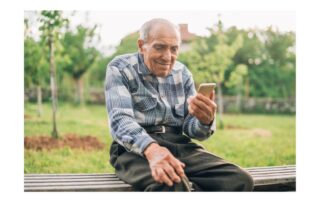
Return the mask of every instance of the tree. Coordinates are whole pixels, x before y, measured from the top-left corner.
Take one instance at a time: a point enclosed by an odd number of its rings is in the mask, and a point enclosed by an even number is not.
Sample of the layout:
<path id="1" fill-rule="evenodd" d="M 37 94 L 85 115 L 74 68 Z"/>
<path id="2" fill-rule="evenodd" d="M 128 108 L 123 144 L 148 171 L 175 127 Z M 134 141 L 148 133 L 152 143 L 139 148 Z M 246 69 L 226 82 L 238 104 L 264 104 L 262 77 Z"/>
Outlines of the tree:
<path id="1" fill-rule="evenodd" d="M 231 87 L 235 87 L 237 92 L 236 107 L 236 109 L 239 113 L 241 110 L 241 97 L 242 95 L 245 78 L 246 77 L 248 73 L 248 69 L 246 65 L 242 64 L 238 64 L 233 72 L 232 71 L 228 81 L 226 82 L 226 86 Z"/>
<path id="2" fill-rule="evenodd" d="M 24 76 L 25 80 L 25 87 L 31 87 L 35 85 L 37 90 L 36 89 L 37 95 L 37 112 L 38 116 L 42 116 L 42 88 L 45 84 L 45 83 L 48 79 L 47 73 L 49 69 L 49 65 L 44 54 L 43 47 L 40 43 L 37 43 L 34 39 L 30 37 L 26 37 L 24 41 L 24 68 L 25 72 Z"/>
<path id="3" fill-rule="evenodd" d="M 57 103 L 57 88 L 56 75 L 55 52 L 55 43 L 58 43 L 58 38 L 60 34 L 61 30 L 62 27 L 68 23 L 68 20 L 63 18 L 62 16 L 62 12 L 60 11 L 43 11 L 42 10 L 40 19 L 41 27 L 40 25 L 41 36 L 47 43 L 48 49 L 49 47 L 50 61 L 50 83 L 52 99 L 53 126 L 52 135 L 54 138 L 58 138 L 58 133 L 56 121 Z"/>
<path id="4" fill-rule="evenodd" d="M 229 38 L 236 38 L 237 35 L 241 33 L 244 37 L 243 46 L 238 50 L 233 59 L 234 64 L 245 64 L 248 68 L 248 74 L 245 83 L 245 95 L 255 97 L 272 97 L 276 98 L 291 97 L 295 97 L 295 53 L 294 49 L 295 45 L 295 34 L 292 32 L 281 32 L 271 27 L 266 30 L 253 29 L 243 30 L 239 30 L 233 27 L 228 30 L 226 34 L 227 34 Z M 228 88 L 226 93 L 231 94 L 233 93 L 232 88 Z M 226 75 L 230 75 L 233 69 L 229 69 Z"/>
<path id="5" fill-rule="evenodd" d="M 139 37 L 139 32 L 133 32 L 122 39 L 120 43 L 116 48 L 116 52 L 112 55 L 114 56 L 118 55 L 123 54 L 135 52 L 139 49 L 138 48 L 137 41 Z"/>
<path id="6" fill-rule="evenodd" d="M 233 41 L 230 41 L 224 32 L 222 22 L 219 20 L 218 24 L 212 28 L 207 30 L 211 31 L 210 32 L 210 36 L 200 38 L 193 43 L 193 50 L 184 54 L 181 58 L 186 60 L 186 62 L 189 66 L 192 72 L 198 72 L 194 75 L 196 82 L 216 82 L 217 84 L 218 97 L 219 127 L 222 128 L 224 127 L 222 115 L 224 110 L 223 105 L 223 100 L 222 85 L 225 80 L 225 73 L 228 67 L 230 67 L 233 63 L 233 58 L 236 53 L 242 45 L 243 41 L 242 35 L 238 35 Z"/>
<path id="7" fill-rule="evenodd" d="M 134 32 L 124 37 L 116 48 L 115 52 L 110 56 L 106 57 L 103 57 L 100 55 L 94 65 L 90 71 L 90 75 L 89 76 L 90 80 L 90 84 L 101 87 L 101 80 L 102 82 L 105 78 L 106 67 L 109 62 L 116 56 L 123 54 L 125 54 L 135 52 L 138 50 L 137 45 L 137 41 L 139 36 L 139 32 Z"/>
<path id="8" fill-rule="evenodd" d="M 74 33 L 70 31 L 66 32 L 62 40 L 62 44 L 64 48 L 64 53 L 69 59 L 69 63 L 66 63 L 64 69 L 73 79 L 76 87 L 75 100 L 76 104 L 84 104 L 83 87 L 83 81 L 82 77 L 87 71 L 89 69 L 93 66 L 96 60 L 100 54 L 94 47 L 89 47 L 88 45 L 96 36 L 95 32 L 96 26 L 91 29 L 90 28 L 86 28 L 80 25 L 77 28 L 76 32 Z"/>

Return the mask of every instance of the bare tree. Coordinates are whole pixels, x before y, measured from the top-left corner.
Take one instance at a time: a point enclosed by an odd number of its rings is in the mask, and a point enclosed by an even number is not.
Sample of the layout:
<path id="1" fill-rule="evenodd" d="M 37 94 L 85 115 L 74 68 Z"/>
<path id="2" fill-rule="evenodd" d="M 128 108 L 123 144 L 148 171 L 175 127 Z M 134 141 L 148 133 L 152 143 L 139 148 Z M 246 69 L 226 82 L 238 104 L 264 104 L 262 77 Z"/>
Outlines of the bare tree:
<path id="1" fill-rule="evenodd" d="M 52 133 L 51 133 L 54 138 L 58 138 L 58 133 L 56 119 L 57 106 L 58 102 L 57 91 L 56 72 L 55 57 L 55 43 L 58 42 L 58 38 L 61 31 L 60 31 L 63 26 L 67 23 L 68 23 L 68 20 L 63 18 L 62 16 L 62 12 L 60 11 L 41 11 L 41 15 L 40 20 L 41 25 L 39 29 L 42 33 L 42 37 L 44 37 L 47 42 L 48 48 L 49 46 L 50 64 L 50 83 L 52 99 L 52 110 L 53 126 Z"/>

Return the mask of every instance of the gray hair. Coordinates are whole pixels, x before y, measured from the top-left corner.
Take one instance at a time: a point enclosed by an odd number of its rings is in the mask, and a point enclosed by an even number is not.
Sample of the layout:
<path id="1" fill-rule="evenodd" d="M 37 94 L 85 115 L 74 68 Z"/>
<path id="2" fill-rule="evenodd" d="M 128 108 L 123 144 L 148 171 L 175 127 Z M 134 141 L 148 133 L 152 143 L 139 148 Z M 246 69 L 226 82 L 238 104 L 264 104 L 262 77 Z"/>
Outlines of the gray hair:
<path id="1" fill-rule="evenodd" d="M 142 41 L 146 42 L 148 41 L 149 33 L 153 26 L 159 23 L 167 24 L 168 25 L 174 28 L 178 35 L 179 39 L 179 44 L 181 41 L 181 36 L 180 31 L 178 26 L 167 20 L 162 18 L 156 18 L 151 20 L 150 20 L 144 23 L 141 27 L 139 31 L 139 39 L 144 40 Z"/>

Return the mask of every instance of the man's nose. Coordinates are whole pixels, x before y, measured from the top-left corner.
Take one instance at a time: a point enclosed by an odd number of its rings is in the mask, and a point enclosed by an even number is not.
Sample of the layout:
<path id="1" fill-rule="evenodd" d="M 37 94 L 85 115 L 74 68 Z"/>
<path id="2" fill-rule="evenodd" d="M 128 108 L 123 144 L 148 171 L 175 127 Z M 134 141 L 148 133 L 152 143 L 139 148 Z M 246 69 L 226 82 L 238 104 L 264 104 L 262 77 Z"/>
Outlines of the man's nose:
<path id="1" fill-rule="evenodd" d="M 163 54 L 162 56 L 163 60 L 167 61 L 171 61 L 171 57 L 172 55 L 169 49 L 167 49 Z"/>

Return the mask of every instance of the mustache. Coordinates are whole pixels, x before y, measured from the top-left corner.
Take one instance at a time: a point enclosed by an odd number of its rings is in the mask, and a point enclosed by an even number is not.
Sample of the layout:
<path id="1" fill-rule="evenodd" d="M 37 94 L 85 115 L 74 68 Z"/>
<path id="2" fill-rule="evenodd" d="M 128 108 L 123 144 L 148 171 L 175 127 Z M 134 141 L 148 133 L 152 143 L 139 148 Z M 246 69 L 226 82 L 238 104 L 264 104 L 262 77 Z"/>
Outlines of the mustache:
<path id="1" fill-rule="evenodd" d="M 155 60 L 156 63 L 163 65 L 169 65 L 172 63 L 169 61 L 170 62 L 166 61 L 159 61 Z"/>

